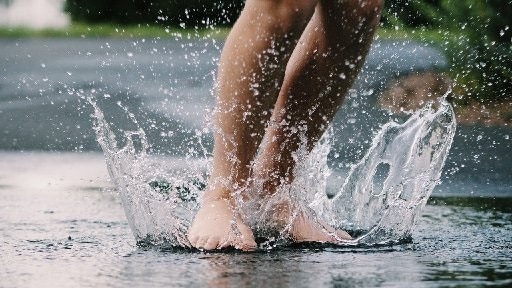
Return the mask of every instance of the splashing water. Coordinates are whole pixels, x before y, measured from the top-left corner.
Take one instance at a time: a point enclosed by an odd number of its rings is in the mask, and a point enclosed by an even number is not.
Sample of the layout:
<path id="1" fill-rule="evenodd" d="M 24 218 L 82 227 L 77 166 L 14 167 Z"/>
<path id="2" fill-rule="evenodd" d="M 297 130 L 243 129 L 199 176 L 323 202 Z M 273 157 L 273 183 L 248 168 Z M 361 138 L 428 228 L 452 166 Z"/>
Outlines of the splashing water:
<path id="1" fill-rule="evenodd" d="M 268 237 L 270 235 L 258 235 L 259 227 L 264 227 L 271 211 L 268 207 L 286 197 L 295 212 L 308 209 L 314 213 L 324 222 L 336 228 L 354 232 L 361 236 L 349 241 L 343 241 L 342 245 L 368 245 L 397 243 L 409 238 L 416 217 L 424 206 L 438 181 L 455 133 L 456 124 L 452 108 L 442 96 L 436 110 L 431 102 L 415 113 L 403 124 L 392 122 L 385 125 L 373 140 L 373 144 L 365 156 L 352 169 L 341 188 L 333 197 L 328 197 L 326 191 L 330 173 L 326 158 L 330 150 L 330 132 L 322 138 L 310 154 L 302 148 L 295 155 L 296 159 L 304 159 L 296 163 L 294 180 L 290 185 L 283 187 L 270 199 L 265 199 L 268 205 L 258 205 L 247 200 L 243 209 L 252 209 L 247 222 L 256 230 L 256 236 Z M 94 127 L 98 141 L 104 152 L 110 175 L 120 194 L 127 219 L 137 241 L 157 245 L 188 246 L 187 231 L 199 206 L 199 202 L 207 180 L 211 160 L 207 158 L 201 159 L 187 157 L 178 159 L 148 154 L 149 145 L 144 132 L 133 115 L 124 109 L 128 116 L 138 129 L 124 132 L 124 146 L 120 147 L 101 110 L 91 97 L 86 100 L 93 106 Z M 278 233 L 282 239 L 286 238 L 288 226 Z"/>
<path id="2" fill-rule="evenodd" d="M 86 99 L 94 107 L 94 128 L 97 139 L 104 152 L 110 176 L 119 192 L 128 222 L 138 242 L 145 242 L 156 245 L 165 244 L 184 246 L 188 246 L 188 241 L 186 235 L 193 216 L 198 208 L 197 199 L 205 183 L 205 175 L 200 167 L 205 165 L 201 161 L 183 160 L 179 162 L 155 157 L 146 153 L 149 147 L 144 131 L 138 125 L 137 121 L 131 113 L 127 112 L 129 117 L 139 128 L 135 131 L 124 131 L 125 147 L 119 148 L 114 134 L 105 119 L 103 113 L 92 98 Z"/>
<path id="3" fill-rule="evenodd" d="M 353 242 L 360 244 L 388 244 L 400 242 L 410 237 L 410 233 L 416 217 L 425 205 L 441 175 L 442 169 L 452 143 L 456 128 L 454 113 L 450 104 L 445 101 L 446 94 L 439 102 L 439 107 L 436 111 L 430 103 L 415 113 L 403 124 L 392 122 L 386 124 L 374 139 L 371 147 L 363 159 L 353 167 L 341 189 L 332 199 L 327 199 L 318 190 L 311 206 L 333 226 L 351 231 L 364 231 L 365 233 Z"/>

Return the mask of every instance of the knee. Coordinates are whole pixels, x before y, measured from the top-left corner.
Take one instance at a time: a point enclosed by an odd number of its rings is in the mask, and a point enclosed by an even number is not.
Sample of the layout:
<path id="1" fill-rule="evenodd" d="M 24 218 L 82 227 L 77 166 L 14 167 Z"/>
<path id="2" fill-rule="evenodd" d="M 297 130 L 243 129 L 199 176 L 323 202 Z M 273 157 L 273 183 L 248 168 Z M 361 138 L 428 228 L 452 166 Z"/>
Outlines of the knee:
<path id="1" fill-rule="evenodd" d="M 265 15 L 273 18 L 285 29 L 292 29 L 295 27 L 302 27 L 310 19 L 314 12 L 318 0 L 246 0 L 246 7 L 254 7 L 259 11 Z"/>

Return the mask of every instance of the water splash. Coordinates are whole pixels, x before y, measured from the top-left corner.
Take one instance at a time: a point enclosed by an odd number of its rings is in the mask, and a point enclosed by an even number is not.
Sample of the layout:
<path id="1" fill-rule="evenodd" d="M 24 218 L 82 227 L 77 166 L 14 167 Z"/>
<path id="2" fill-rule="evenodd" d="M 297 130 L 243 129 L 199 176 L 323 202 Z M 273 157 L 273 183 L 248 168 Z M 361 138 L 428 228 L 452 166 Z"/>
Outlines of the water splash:
<path id="1" fill-rule="evenodd" d="M 281 189 L 270 199 L 266 199 L 266 205 L 255 205 L 249 201 L 244 204 L 251 209 L 250 225 L 257 231 L 264 231 L 258 228 L 267 226 L 272 204 L 287 199 L 291 205 L 292 217 L 299 211 L 310 209 L 323 221 L 337 228 L 360 233 L 358 238 L 341 243 L 348 245 L 362 244 L 367 245 L 397 243 L 409 237 L 415 219 L 428 199 L 438 181 L 455 133 L 456 126 L 453 110 L 443 96 L 437 105 L 429 104 L 414 114 L 403 124 L 392 122 L 386 124 L 373 140 L 373 144 L 363 159 L 353 167 L 341 189 L 331 199 L 326 192 L 330 171 L 327 160 L 330 149 L 330 133 L 323 137 L 310 154 L 303 149 L 298 150 L 295 158 L 304 160 L 297 162 L 294 181 Z M 210 159 L 185 158 L 181 159 L 147 154 L 150 145 L 133 115 L 124 110 L 138 129 L 124 132 L 122 148 L 118 143 L 101 110 L 92 98 L 86 98 L 94 109 L 94 127 L 98 141 L 104 152 L 110 175 L 119 191 L 128 221 L 137 241 L 158 245 L 189 246 L 186 233 L 199 206 L 199 200 L 208 177 Z M 286 238 L 289 227 L 285 225 L 277 235 L 278 240 Z"/>
<path id="2" fill-rule="evenodd" d="M 351 231 L 365 231 L 364 235 L 357 238 L 354 242 L 360 244 L 385 244 L 396 243 L 409 238 L 414 221 L 426 203 L 439 179 L 455 134 L 456 124 L 453 110 L 443 97 L 439 101 L 437 110 L 432 107 L 434 103 L 430 103 L 415 113 L 403 124 L 392 122 L 386 124 L 374 139 L 371 147 L 363 159 L 353 167 L 341 189 L 332 199 L 328 199 L 318 192 L 311 206 L 335 227 Z"/>
<path id="3" fill-rule="evenodd" d="M 157 157 L 148 154 L 149 145 L 146 139 L 145 132 L 139 126 L 133 115 L 127 112 L 130 118 L 137 126 L 138 130 L 124 132 L 124 146 L 120 148 L 113 132 L 106 121 L 102 111 L 91 97 L 86 99 L 94 107 L 93 119 L 97 140 L 104 152 L 110 176 L 119 192 L 128 222 L 138 242 L 146 242 L 157 245 L 162 244 L 189 246 L 186 235 L 193 216 L 198 208 L 197 200 L 203 189 L 206 181 L 203 169 L 206 165 L 202 160 L 191 160 L 181 159 L 177 161 L 169 157 Z"/>

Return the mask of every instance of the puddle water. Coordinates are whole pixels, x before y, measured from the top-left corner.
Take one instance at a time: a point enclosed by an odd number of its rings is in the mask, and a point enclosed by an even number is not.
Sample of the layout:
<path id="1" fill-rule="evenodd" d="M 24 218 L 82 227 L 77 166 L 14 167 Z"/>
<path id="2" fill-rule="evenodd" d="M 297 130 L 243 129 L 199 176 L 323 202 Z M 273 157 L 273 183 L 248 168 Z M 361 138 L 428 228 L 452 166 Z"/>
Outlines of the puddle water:
<path id="1" fill-rule="evenodd" d="M 373 287 L 377 286 L 410 287 L 484 286 L 507 287 L 512 284 L 512 248 L 509 243 L 512 236 L 512 198 L 449 197 L 439 196 L 432 198 L 417 217 L 411 232 L 411 241 L 404 244 L 372 247 L 362 246 L 327 247 L 283 247 L 251 253 L 208 253 L 157 246 L 137 246 L 125 216 L 119 195 L 112 188 L 112 183 L 105 181 L 108 177 L 103 155 L 96 153 L 39 153 L 0 152 L 0 178 L 3 184 L 0 188 L 0 266 L 0 286 L 5 287 L 127 287 L 210 286 L 214 287 L 237 286 L 261 287 L 278 285 L 300 287 Z M 163 161 L 174 167 L 184 165 L 181 158 L 163 157 Z M 29 179 L 37 179 L 33 184 Z"/>

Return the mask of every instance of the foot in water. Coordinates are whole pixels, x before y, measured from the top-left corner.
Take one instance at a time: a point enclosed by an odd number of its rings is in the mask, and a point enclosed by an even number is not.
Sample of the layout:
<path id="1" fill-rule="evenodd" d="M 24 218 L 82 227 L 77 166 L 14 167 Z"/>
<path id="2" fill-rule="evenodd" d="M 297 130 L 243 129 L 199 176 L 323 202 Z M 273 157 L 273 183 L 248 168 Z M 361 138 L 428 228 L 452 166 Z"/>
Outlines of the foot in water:
<path id="1" fill-rule="evenodd" d="M 221 199 L 219 200 L 211 200 L 205 201 L 200 209 L 197 213 L 189 230 L 188 237 L 191 245 L 197 249 L 210 250 L 229 248 L 233 248 L 245 251 L 250 251 L 256 249 L 257 245 L 251 230 L 242 220 L 240 216 L 236 214 L 228 200 Z"/>
<path id="2" fill-rule="evenodd" d="M 227 248 L 233 248 L 245 251 L 250 251 L 255 250 L 257 246 L 251 228 L 244 224 L 240 216 L 235 214 L 231 205 L 227 199 L 206 201 L 197 213 L 188 234 L 188 238 L 192 246 L 198 249 L 205 250 L 213 250 Z M 352 239 L 348 233 L 342 230 L 337 230 L 320 220 L 316 216 L 313 211 L 307 212 L 301 211 L 291 219 L 291 224 L 287 236 L 293 243 L 305 243 L 309 242 L 337 244 L 344 240 L 348 240 Z M 285 205 L 278 205 L 280 206 L 272 216 L 271 226 L 278 226 L 271 228 L 282 230 L 288 225 L 287 220 L 290 220 L 290 209 Z"/>
<path id="3" fill-rule="evenodd" d="M 351 240 L 352 238 L 348 233 L 342 230 L 337 230 L 320 220 L 313 212 L 309 213 L 301 211 L 293 218 L 288 237 L 295 243 L 304 243 L 308 242 L 327 243 L 337 244 L 344 240 Z"/>
<path id="4" fill-rule="evenodd" d="M 271 214 L 266 217 L 268 220 L 267 225 L 270 226 L 270 231 L 281 231 L 285 232 L 284 237 L 295 243 L 305 243 L 309 242 L 316 243 L 327 243 L 338 244 L 343 241 L 352 239 L 352 237 L 346 232 L 342 230 L 337 230 L 326 223 L 317 217 L 315 212 L 307 208 L 294 212 L 289 203 L 281 203 L 271 208 Z"/>

